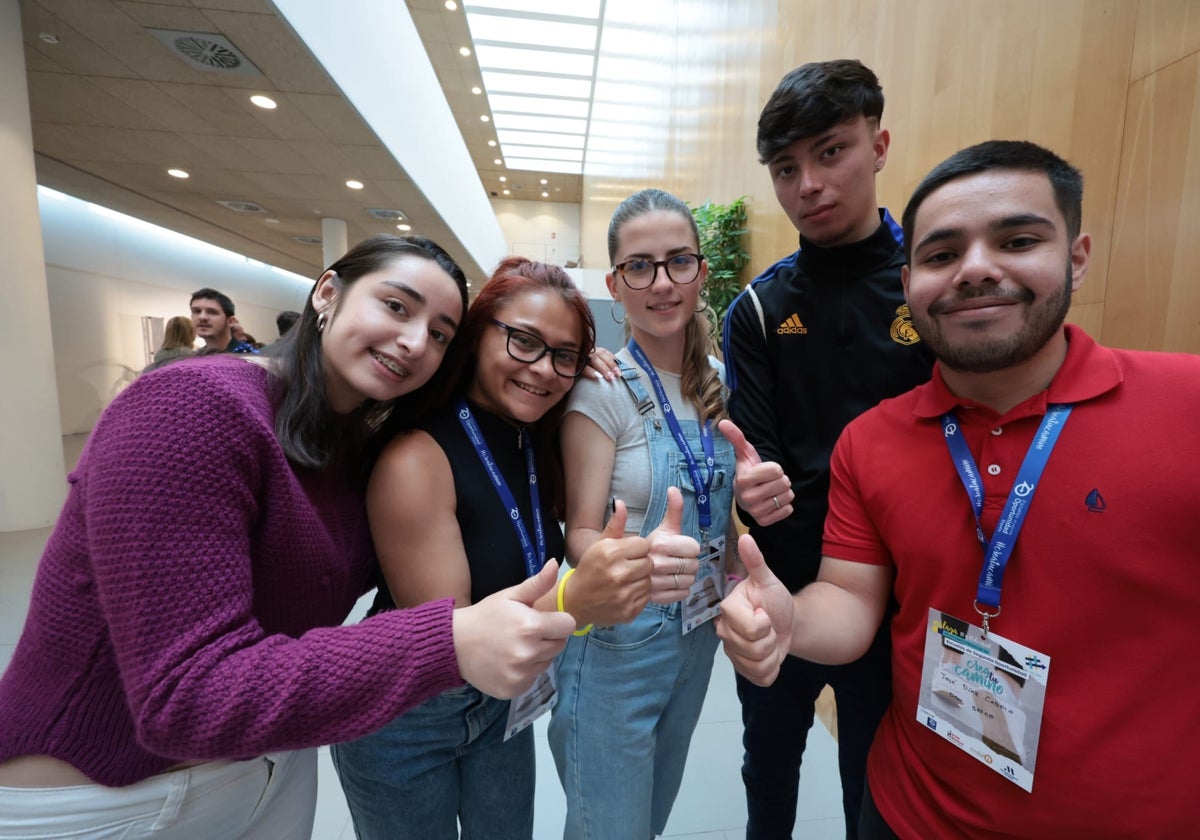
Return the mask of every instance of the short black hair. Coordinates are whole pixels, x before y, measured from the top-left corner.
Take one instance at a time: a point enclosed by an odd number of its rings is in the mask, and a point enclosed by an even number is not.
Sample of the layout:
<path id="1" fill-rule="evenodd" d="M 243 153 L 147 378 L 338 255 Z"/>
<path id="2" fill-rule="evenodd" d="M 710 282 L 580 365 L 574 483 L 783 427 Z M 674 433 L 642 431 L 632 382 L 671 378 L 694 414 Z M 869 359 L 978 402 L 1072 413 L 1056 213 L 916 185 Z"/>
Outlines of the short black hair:
<path id="1" fill-rule="evenodd" d="M 295 311 L 288 310 L 280 312 L 277 316 L 276 321 L 279 336 L 281 337 L 300 319 L 300 313 Z"/>
<path id="2" fill-rule="evenodd" d="M 233 301 L 226 295 L 214 289 L 205 287 L 194 292 L 189 302 L 189 305 L 197 299 L 209 299 L 217 301 L 227 318 L 235 315 L 235 309 Z"/>
<path id="3" fill-rule="evenodd" d="M 799 139 L 815 136 L 839 124 L 860 116 L 880 121 L 883 112 L 884 96 L 876 74 L 859 61 L 851 58 L 804 64 L 784 76 L 762 110 L 758 123 L 756 143 L 761 163 L 766 164 L 781 151 Z"/>
<path id="4" fill-rule="evenodd" d="M 907 258 L 911 263 L 915 218 L 921 204 L 935 191 L 953 180 L 994 170 L 1023 170 L 1043 173 L 1049 180 L 1057 207 L 1064 217 L 1069 240 L 1073 241 L 1080 233 L 1083 189 L 1083 177 L 1080 171 L 1052 151 L 1028 141 L 990 140 L 971 146 L 956 153 L 935 167 L 919 184 L 908 201 L 902 216 L 902 227 Z"/>

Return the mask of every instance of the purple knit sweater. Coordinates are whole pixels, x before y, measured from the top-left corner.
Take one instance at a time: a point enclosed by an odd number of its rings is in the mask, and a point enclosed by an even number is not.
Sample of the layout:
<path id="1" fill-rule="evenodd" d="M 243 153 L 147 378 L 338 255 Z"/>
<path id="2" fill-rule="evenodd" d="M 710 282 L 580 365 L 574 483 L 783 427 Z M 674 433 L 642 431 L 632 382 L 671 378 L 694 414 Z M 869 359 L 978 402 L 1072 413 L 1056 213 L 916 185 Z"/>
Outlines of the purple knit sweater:
<path id="1" fill-rule="evenodd" d="M 29 615 L 12 661 L 0 682 L 0 760 L 40 753 L 66 760 L 98 783 L 113 786 L 132 784 L 182 761 L 248 758 L 269 751 L 310 747 L 359 737 L 461 681 L 452 644 L 451 600 L 381 614 L 352 627 L 338 627 L 367 586 L 372 554 L 362 495 L 334 470 L 319 473 L 291 467 L 275 437 L 265 369 L 240 359 L 215 357 L 174 364 L 140 377 L 101 416 L 70 480 L 70 493 L 38 568 Z"/>

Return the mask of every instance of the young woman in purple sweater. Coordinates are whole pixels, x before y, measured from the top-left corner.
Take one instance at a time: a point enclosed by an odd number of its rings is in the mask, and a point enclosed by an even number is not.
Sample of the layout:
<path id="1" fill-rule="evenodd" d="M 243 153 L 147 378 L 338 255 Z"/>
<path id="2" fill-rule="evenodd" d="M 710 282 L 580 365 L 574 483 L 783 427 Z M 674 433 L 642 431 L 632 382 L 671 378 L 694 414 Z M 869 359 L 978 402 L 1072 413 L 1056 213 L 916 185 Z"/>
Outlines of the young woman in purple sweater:
<path id="1" fill-rule="evenodd" d="M 466 310 L 466 278 L 441 247 L 423 238 L 379 236 L 360 244 L 320 276 L 299 321 L 271 359 L 218 356 L 183 361 L 138 378 L 101 416 L 70 480 L 69 495 L 39 566 L 24 632 L 0 685 L 0 837 L 309 838 L 315 805 L 315 746 L 362 736 L 424 701 L 466 681 L 491 695 L 509 698 L 524 690 L 560 650 L 576 625 L 571 616 L 530 606 L 555 585 L 555 563 L 521 584 L 456 612 L 450 599 L 380 614 L 352 627 L 338 626 L 371 583 L 373 555 L 362 493 L 373 450 L 446 394 L 466 355 L 454 338 Z"/>

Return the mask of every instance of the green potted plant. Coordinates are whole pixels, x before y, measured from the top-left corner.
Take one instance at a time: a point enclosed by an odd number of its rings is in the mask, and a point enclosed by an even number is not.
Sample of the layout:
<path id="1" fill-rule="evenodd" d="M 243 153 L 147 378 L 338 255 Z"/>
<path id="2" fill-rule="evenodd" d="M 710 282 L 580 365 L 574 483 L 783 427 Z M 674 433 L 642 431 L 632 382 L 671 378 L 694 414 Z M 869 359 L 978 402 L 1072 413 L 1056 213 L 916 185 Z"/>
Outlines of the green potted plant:
<path id="1" fill-rule="evenodd" d="M 700 249 L 708 264 L 706 287 L 709 304 L 719 327 L 727 308 L 741 290 L 741 272 L 749 260 L 749 255 L 742 245 L 747 223 L 745 196 L 727 204 L 717 204 L 709 200 L 692 210 L 700 234 Z"/>

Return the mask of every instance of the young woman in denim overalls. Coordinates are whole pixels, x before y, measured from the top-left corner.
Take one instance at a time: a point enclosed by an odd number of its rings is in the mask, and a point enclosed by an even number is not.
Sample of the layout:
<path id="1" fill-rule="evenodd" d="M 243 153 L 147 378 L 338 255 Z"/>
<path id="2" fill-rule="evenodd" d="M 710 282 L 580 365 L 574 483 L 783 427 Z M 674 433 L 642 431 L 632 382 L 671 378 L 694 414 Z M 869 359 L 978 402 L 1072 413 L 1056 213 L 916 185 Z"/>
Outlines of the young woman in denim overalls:
<path id="1" fill-rule="evenodd" d="M 630 343 L 616 355 L 621 374 L 613 381 L 581 381 L 569 399 L 563 426 L 563 450 L 567 489 L 567 560 L 580 557 L 602 534 L 613 497 L 628 504 L 627 530 L 649 539 L 654 563 L 650 602 L 632 623 L 595 629 L 569 641 L 558 668 L 559 698 L 550 727 L 550 743 L 567 798 L 568 812 L 564 837 L 641 840 L 663 832 L 681 781 L 689 745 L 708 685 L 717 641 L 712 621 L 725 579 L 725 553 L 733 550 L 731 515 L 734 450 L 715 428 L 725 414 L 718 362 L 710 357 L 711 329 L 702 289 L 708 267 L 699 253 L 698 231 L 690 211 L 678 198 L 658 190 L 644 190 L 623 201 L 609 226 L 608 246 L 613 268 L 606 277 L 616 319 L 618 303 L 624 308 Z M 682 527 L 675 529 L 658 524 L 682 494 Z"/>

